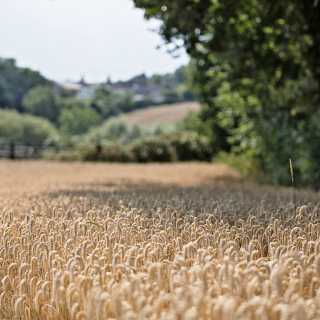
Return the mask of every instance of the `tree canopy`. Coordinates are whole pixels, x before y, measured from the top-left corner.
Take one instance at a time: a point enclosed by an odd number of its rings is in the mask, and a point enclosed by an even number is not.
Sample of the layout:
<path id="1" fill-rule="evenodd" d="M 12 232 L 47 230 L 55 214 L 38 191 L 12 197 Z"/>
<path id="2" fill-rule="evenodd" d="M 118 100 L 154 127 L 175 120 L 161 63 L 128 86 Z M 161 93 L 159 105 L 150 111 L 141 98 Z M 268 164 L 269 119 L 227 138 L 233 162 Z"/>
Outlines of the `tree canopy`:
<path id="1" fill-rule="evenodd" d="M 0 58 L 0 108 L 7 108 L 16 109 L 20 111 L 22 110 L 22 100 L 25 94 L 33 87 L 39 85 L 48 85 L 50 82 L 39 73 L 30 69 L 17 67 L 16 63 L 14 59 L 4 59 Z"/>
<path id="2" fill-rule="evenodd" d="M 78 135 L 86 133 L 89 129 L 98 125 L 102 122 L 99 114 L 87 104 L 84 102 L 78 101 L 74 99 L 70 99 L 65 101 L 62 111 L 59 118 L 59 124 L 61 132 L 65 134 L 70 136 L 74 135 Z"/>
<path id="3" fill-rule="evenodd" d="M 20 114 L 15 111 L 2 110 L 0 113 L 0 143 L 10 143 L 26 145 L 41 146 L 56 142 L 59 138 L 56 130 L 49 121 L 41 118 L 28 115 L 24 115 Z"/>
<path id="4" fill-rule="evenodd" d="M 45 118 L 54 123 L 57 123 L 61 109 L 61 105 L 60 105 L 58 96 L 54 91 L 53 87 L 49 86 L 37 86 L 29 90 L 28 93 L 24 96 L 23 101 L 23 107 L 25 112 L 37 116 Z"/>
<path id="5" fill-rule="evenodd" d="M 320 100 L 320 2 L 311 0 L 287 0 L 283 1 L 255 0 L 134 0 L 136 7 L 144 9 L 146 19 L 156 18 L 162 21 L 159 31 L 168 44 L 174 44 L 175 49 L 184 46 L 191 57 L 195 72 L 195 81 L 202 100 L 206 106 L 201 115 L 202 123 L 208 123 L 213 131 L 214 143 L 218 143 L 220 149 L 248 155 L 248 157 L 258 159 L 263 170 L 273 182 L 288 183 L 288 160 L 293 157 L 296 169 L 297 180 L 303 183 L 318 185 L 320 177 L 320 155 L 318 141 L 320 118 L 319 104 Z"/>

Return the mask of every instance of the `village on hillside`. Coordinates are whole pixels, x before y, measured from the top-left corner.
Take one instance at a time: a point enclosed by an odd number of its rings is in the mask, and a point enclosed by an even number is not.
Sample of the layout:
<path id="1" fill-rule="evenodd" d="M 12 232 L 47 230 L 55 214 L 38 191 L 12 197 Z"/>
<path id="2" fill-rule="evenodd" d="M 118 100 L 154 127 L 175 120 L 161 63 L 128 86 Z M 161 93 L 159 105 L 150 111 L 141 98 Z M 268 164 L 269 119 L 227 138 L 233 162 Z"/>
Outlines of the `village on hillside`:
<path id="1" fill-rule="evenodd" d="M 193 95 L 185 85 L 185 80 L 182 67 L 172 74 L 160 75 L 156 75 L 149 77 L 145 73 L 132 77 L 131 79 L 124 81 L 117 81 L 113 82 L 109 76 L 106 81 L 101 83 L 88 83 L 83 76 L 79 81 L 68 81 L 59 84 L 63 89 L 72 93 L 79 99 L 90 99 L 94 96 L 97 89 L 102 88 L 110 92 L 117 94 L 129 94 L 134 103 L 140 103 L 147 102 L 152 105 L 156 105 L 166 103 L 172 103 L 184 101 L 189 101 L 193 100 Z"/>

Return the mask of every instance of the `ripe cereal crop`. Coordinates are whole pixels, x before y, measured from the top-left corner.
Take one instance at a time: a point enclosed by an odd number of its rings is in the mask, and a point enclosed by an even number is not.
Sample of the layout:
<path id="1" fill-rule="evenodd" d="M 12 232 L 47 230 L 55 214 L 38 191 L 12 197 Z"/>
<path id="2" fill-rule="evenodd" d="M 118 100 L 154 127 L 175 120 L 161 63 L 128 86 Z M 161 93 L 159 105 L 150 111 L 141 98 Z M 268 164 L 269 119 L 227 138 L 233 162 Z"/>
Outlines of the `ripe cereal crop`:
<path id="1" fill-rule="evenodd" d="M 0 162 L 1 185 L 0 195 L 0 319 L 57 320 L 148 319 L 211 319 L 228 320 L 232 319 L 295 320 L 320 319 L 320 212 L 317 192 L 296 190 L 295 203 L 292 203 L 292 190 L 244 183 L 236 173 L 224 166 L 208 164 L 144 165 L 63 164 L 40 162 Z"/>

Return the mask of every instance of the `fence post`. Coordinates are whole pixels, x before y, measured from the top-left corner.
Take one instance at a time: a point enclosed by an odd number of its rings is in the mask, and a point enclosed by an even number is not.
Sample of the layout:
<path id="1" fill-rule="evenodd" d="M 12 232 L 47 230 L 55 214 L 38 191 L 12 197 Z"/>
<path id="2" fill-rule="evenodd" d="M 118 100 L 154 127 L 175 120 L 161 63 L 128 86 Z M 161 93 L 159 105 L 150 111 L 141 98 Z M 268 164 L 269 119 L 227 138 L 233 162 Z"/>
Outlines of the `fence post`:
<path id="1" fill-rule="evenodd" d="M 15 147 L 15 143 L 14 142 L 10 142 L 9 149 L 9 158 L 13 160 L 16 159 Z"/>

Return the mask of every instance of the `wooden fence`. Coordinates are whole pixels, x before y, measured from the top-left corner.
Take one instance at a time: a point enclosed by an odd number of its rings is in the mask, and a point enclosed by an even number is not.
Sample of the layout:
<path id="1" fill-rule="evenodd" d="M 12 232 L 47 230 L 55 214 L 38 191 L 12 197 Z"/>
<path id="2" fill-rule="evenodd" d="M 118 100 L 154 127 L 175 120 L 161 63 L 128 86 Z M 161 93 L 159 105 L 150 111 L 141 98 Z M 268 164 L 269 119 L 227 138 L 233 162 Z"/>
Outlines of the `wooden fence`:
<path id="1" fill-rule="evenodd" d="M 10 143 L 12 144 L 0 144 L 0 158 L 5 159 L 39 159 L 44 151 L 50 150 L 51 148 L 45 146 L 25 145 Z"/>

